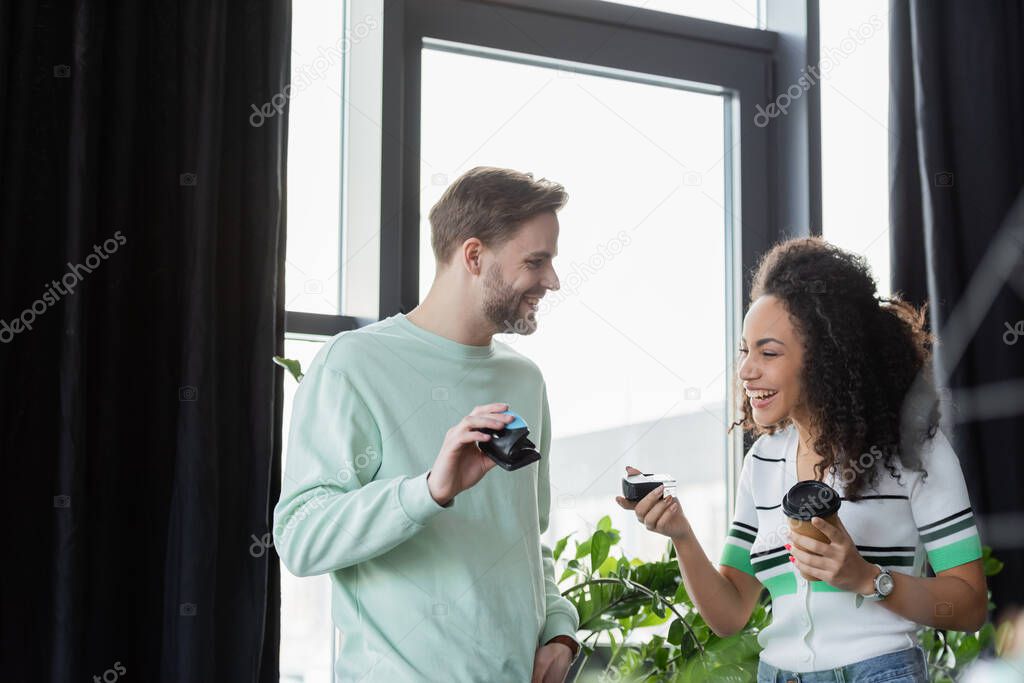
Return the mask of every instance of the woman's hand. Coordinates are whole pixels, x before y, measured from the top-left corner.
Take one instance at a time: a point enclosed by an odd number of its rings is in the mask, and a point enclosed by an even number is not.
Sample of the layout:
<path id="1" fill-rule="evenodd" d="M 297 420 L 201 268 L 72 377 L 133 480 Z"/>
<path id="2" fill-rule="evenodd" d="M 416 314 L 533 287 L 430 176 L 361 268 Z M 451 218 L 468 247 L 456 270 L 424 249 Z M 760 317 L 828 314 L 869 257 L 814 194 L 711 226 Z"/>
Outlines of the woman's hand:
<path id="1" fill-rule="evenodd" d="M 868 595 L 874 593 L 874 578 L 879 574 L 876 566 L 866 561 L 860 554 L 840 519 L 836 519 L 837 525 L 830 524 L 816 516 L 811 523 L 830 539 L 830 543 L 825 543 L 794 532 L 789 532 L 790 543 L 784 546 L 791 552 L 791 559 L 799 571 L 823 581 L 836 588 Z"/>
<path id="2" fill-rule="evenodd" d="M 662 497 L 664 487 L 660 486 L 636 503 L 627 500 L 621 496 L 616 496 L 616 501 L 622 508 L 634 511 L 639 522 L 645 525 L 648 530 L 667 536 L 674 540 L 679 540 L 691 533 L 690 525 L 683 514 L 679 501 L 674 496 Z M 639 470 L 627 466 L 627 475 L 642 474 Z"/>

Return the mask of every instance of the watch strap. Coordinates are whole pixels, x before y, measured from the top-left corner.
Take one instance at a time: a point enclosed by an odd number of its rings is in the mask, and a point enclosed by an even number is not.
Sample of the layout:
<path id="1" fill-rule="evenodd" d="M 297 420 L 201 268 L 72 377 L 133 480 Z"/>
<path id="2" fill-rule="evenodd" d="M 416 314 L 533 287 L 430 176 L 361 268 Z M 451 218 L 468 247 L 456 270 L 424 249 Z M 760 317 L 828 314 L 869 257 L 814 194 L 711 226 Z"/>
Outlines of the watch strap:
<path id="1" fill-rule="evenodd" d="M 881 595 L 878 589 L 878 578 L 884 574 L 891 576 L 891 572 L 877 564 L 873 565 L 880 571 L 873 581 L 875 589 L 873 593 L 868 595 L 857 593 L 855 600 L 856 607 L 860 607 L 864 601 L 878 601 L 883 600 L 886 596 Z"/>
<path id="2" fill-rule="evenodd" d="M 546 644 L 560 643 L 568 647 L 571 652 L 571 662 L 574 662 L 578 656 L 580 647 L 578 642 L 569 636 L 565 635 L 559 635 L 550 639 Z"/>

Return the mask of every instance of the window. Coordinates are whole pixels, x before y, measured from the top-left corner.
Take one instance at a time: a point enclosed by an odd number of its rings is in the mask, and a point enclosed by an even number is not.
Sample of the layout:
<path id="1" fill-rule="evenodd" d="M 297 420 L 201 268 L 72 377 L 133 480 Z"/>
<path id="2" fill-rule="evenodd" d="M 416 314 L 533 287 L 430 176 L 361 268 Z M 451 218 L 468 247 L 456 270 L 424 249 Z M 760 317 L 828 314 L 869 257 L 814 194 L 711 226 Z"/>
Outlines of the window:
<path id="1" fill-rule="evenodd" d="M 288 310 L 337 315 L 340 311 L 340 205 L 342 72 L 345 43 L 341 2 L 303 2 L 292 5 L 291 87 L 289 100 L 286 286 Z"/>
<path id="2" fill-rule="evenodd" d="M 687 90 L 677 84 L 653 84 L 531 64 L 474 53 L 468 46 L 430 43 L 423 48 L 420 176 L 431 181 L 420 194 L 420 294 L 427 292 L 435 271 L 427 214 L 451 180 L 475 165 L 494 165 L 519 169 L 563 183 L 572 198 L 562 213 L 557 268 L 563 287 L 543 300 L 539 331 L 532 336 L 501 335 L 501 339 L 537 362 L 547 381 L 554 431 L 551 466 L 552 508 L 548 542 L 575 530 L 584 532 L 609 512 L 623 531 L 624 551 L 652 560 L 664 550 L 664 539 L 639 529 L 631 515 L 613 505 L 625 464 L 678 475 L 691 522 L 709 553 L 716 558 L 723 540 L 726 494 L 727 421 L 725 405 L 731 358 L 727 348 L 725 201 L 725 101 L 722 96 Z"/>
<path id="3" fill-rule="evenodd" d="M 890 259 L 888 199 L 888 50 L 889 8 L 886 0 L 871 0 L 857 3 L 820 3 L 822 147 L 823 236 L 840 247 L 865 256 L 872 269 L 882 295 L 890 294 Z"/>
<path id="4" fill-rule="evenodd" d="M 382 252 L 382 268 L 397 272 L 398 282 L 381 285 L 382 310 L 412 310 L 431 281 L 433 266 L 427 239 L 427 212 L 450 181 L 475 164 L 506 165 L 564 182 L 572 197 L 562 216 L 559 267 L 565 284 L 562 292 L 549 294 L 542 329 L 533 337 L 512 340 L 543 367 L 549 385 L 561 472 L 554 471 L 551 537 L 591 525 L 608 512 L 626 463 L 693 475 L 680 492 L 699 500 L 692 507 L 710 551 L 716 551 L 729 516 L 742 448 L 741 434 L 727 434 L 726 406 L 734 402 L 729 351 L 737 346 L 745 284 L 741 276 L 777 235 L 771 214 L 768 130 L 756 125 L 755 105 L 771 100 L 768 81 L 777 37 L 769 32 L 638 10 L 622 23 L 622 10 L 602 1 L 559 6 L 551 13 L 534 11 L 530 2 L 484 7 L 471 2 L 441 6 L 420 0 L 402 2 L 403 32 L 385 33 L 382 109 L 385 132 L 382 160 L 384 205 L 400 207 L 394 218 L 381 224 L 399 253 Z M 648 557 L 665 547 L 661 541 L 624 524 L 626 550 Z M 620 251 L 595 273 L 590 259 L 604 248 Z M 570 274 L 585 282 L 569 297 Z M 620 233 L 638 235 L 622 250 Z"/>

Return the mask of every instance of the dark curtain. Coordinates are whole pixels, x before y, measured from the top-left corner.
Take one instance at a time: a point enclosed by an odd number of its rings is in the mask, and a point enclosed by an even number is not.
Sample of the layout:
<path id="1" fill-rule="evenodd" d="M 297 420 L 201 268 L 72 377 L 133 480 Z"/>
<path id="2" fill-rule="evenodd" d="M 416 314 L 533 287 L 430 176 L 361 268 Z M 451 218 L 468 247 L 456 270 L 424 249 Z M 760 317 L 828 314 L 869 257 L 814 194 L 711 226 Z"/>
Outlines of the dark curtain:
<path id="1" fill-rule="evenodd" d="M 929 303 L 932 328 L 940 337 L 936 358 L 937 374 L 951 390 L 950 422 L 984 541 L 1007 566 L 990 583 L 996 608 L 1024 603 L 1024 466 L 1020 453 L 1024 437 L 1024 321 L 1024 265 L 1024 200 L 1011 212 L 1024 184 L 1024 4 L 1019 0 L 963 2 L 956 0 L 894 0 L 891 4 L 890 162 L 893 289 L 917 304 Z"/>
<path id="2" fill-rule="evenodd" d="M 0 613 L 0 679 L 7 681 L 276 681 L 278 677 L 279 581 L 277 557 L 268 546 L 272 507 L 279 494 L 281 377 L 270 360 L 283 346 L 286 109 L 253 126 L 252 111 L 283 91 L 289 72 L 291 6 L 287 0 L 183 0 L 140 2 L 18 0 L 0 3 L 0 372 L 0 442 L 5 530 Z"/>

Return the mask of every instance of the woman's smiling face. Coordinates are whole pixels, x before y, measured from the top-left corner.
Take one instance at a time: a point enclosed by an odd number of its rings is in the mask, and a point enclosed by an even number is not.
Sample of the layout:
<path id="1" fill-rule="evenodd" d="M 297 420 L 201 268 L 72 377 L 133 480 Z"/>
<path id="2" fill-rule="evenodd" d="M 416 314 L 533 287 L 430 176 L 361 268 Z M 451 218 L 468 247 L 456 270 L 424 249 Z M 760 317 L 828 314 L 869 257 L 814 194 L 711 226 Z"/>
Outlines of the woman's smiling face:
<path id="1" fill-rule="evenodd" d="M 751 408 L 754 421 L 760 426 L 775 425 L 788 418 L 794 418 L 794 411 L 802 410 L 801 376 L 804 356 L 802 339 L 781 300 L 771 295 L 765 295 L 753 301 L 745 317 L 738 361 L 738 373 Z"/>

